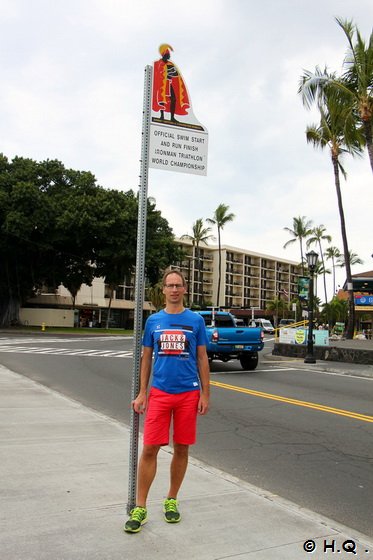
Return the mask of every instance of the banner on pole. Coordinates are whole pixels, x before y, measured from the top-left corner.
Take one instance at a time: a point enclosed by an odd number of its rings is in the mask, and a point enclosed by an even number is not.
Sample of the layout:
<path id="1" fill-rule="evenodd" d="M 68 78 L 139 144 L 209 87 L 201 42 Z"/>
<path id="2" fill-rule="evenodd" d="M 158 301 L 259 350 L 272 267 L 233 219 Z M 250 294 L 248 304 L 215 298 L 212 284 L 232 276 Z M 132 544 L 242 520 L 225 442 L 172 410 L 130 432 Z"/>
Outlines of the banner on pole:
<path id="1" fill-rule="evenodd" d="M 151 119 L 150 130 L 149 167 L 172 171 L 201 175 L 207 175 L 208 131 L 195 117 L 187 87 L 179 69 L 170 59 L 172 48 L 169 44 L 162 44 L 159 48 L 161 58 L 154 62 L 153 69 Z"/>
<path id="2" fill-rule="evenodd" d="M 298 280 L 298 296 L 300 300 L 308 300 L 309 296 L 309 289 L 310 279 L 307 277 L 299 277 Z"/>

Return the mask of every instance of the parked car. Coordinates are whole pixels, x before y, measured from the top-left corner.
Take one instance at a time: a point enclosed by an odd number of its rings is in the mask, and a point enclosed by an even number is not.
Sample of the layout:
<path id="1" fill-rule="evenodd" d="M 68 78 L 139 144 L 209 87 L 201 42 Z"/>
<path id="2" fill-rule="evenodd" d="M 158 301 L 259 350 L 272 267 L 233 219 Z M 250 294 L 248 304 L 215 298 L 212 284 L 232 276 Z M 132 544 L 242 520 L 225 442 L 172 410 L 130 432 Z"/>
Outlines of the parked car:
<path id="1" fill-rule="evenodd" d="M 262 328 L 264 333 L 269 334 L 274 334 L 275 330 L 272 324 L 268 319 L 262 318 L 256 318 L 250 322 L 250 326 L 253 327 L 258 327 Z"/>

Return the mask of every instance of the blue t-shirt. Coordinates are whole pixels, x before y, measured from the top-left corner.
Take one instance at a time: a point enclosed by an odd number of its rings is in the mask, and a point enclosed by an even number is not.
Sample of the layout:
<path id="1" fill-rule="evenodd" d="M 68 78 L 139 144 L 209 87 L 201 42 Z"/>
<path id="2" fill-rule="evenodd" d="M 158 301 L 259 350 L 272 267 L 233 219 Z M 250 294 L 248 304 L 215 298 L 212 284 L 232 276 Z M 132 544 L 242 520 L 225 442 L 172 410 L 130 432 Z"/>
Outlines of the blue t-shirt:
<path id="1" fill-rule="evenodd" d="M 186 308 L 181 314 L 168 314 L 163 310 L 150 316 L 146 321 L 143 339 L 143 346 L 154 348 L 154 358 L 152 386 L 168 393 L 173 394 L 196 390 L 200 388 L 197 359 L 197 346 L 206 346 L 207 342 L 204 320 L 201 316 Z"/>

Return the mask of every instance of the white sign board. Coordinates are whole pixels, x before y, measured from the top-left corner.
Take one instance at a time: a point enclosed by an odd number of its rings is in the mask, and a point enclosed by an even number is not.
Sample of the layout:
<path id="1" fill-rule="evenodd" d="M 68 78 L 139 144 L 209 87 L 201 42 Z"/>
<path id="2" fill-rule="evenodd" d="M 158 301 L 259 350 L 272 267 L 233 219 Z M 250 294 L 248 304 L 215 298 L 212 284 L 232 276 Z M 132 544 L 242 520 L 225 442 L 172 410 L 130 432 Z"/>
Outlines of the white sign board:
<path id="1" fill-rule="evenodd" d="M 149 167 L 166 170 L 201 175 L 207 175 L 208 132 L 206 128 L 197 120 L 193 112 L 190 97 L 184 80 L 178 68 L 170 59 L 170 53 L 173 49 L 170 45 L 164 44 L 159 47 L 161 59 L 154 62 L 153 69 L 151 119 L 150 127 Z"/>
<path id="2" fill-rule="evenodd" d="M 150 144 L 149 167 L 194 174 L 207 175 L 207 150 L 208 136 L 207 132 L 195 132 L 178 127 L 163 125 L 151 125 L 150 130 Z"/>
<path id="3" fill-rule="evenodd" d="M 308 328 L 281 328 L 279 332 L 279 342 L 289 344 L 307 344 L 308 336 Z M 329 332 L 326 330 L 321 330 L 313 329 L 313 340 L 315 345 L 320 346 L 329 346 Z"/>

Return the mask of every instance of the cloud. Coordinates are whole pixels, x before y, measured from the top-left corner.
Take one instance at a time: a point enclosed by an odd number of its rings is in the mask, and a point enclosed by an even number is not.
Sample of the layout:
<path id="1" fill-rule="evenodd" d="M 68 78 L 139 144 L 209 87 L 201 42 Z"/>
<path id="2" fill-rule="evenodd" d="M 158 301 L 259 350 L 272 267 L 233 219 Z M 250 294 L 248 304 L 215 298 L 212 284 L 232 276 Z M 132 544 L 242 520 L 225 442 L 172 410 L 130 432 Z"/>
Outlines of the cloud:
<path id="1" fill-rule="evenodd" d="M 323 223 L 333 237 L 333 243 L 341 248 L 340 227 L 333 174 L 328 154 L 315 151 L 305 140 L 305 127 L 316 120 L 317 114 L 305 110 L 297 93 L 298 81 L 303 69 L 326 64 L 332 69 L 340 70 L 347 44 L 342 31 L 334 21 L 336 15 L 354 18 L 364 36 L 368 37 L 373 14 L 372 0 L 361 0 L 351 9 L 351 0 L 314 1 L 310 10 L 297 0 L 264 0 L 260 3 L 232 0 L 228 5 L 221 0 L 165 1 L 160 5 L 150 0 L 66 0 L 62 3 L 45 0 L 3 0 L 0 28 L 0 57 L 2 72 L 0 135 L 2 151 L 9 157 L 20 155 L 40 160 L 58 158 L 68 167 L 92 171 L 100 184 L 108 188 L 137 189 L 139 182 L 144 67 L 158 58 L 158 44 L 168 41 L 174 48 L 173 58 L 185 77 L 196 116 L 209 130 L 208 177 L 201 177 L 153 170 L 149 171 L 149 192 L 177 235 L 188 232 L 196 218 L 211 216 L 220 202 L 228 204 L 237 217 L 224 231 L 223 243 L 299 261 L 297 248 L 282 249 L 288 238 L 283 228 L 291 225 L 294 216 L 305 215 L 317 225 Z M 350 178 L 342 186 L 351 249 L 365 260 L 362 270 L 371 268 L 370 209 L 373 195 L 373 179 L 365 156 L 361 161 L 344 160 Z"/>

